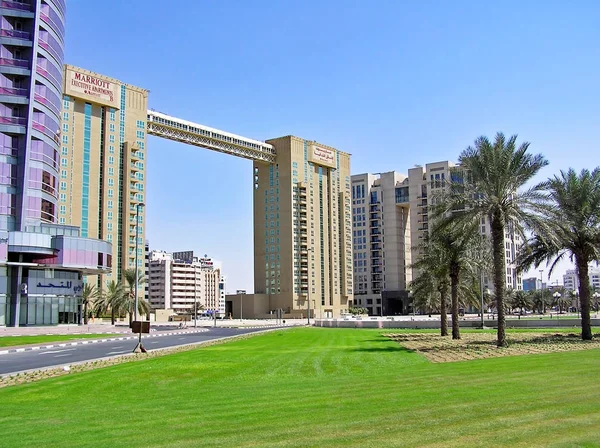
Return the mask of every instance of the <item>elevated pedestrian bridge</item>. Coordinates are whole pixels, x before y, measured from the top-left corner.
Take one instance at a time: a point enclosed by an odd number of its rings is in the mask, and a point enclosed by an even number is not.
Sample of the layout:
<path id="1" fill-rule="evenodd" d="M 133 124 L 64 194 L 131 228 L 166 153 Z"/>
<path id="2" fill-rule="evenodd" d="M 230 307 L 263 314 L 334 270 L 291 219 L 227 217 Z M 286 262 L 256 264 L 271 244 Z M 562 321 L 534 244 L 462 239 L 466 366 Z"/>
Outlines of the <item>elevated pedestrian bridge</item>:
<path id="1" fill-rule="evenodd" d="M 167 115 L 150 109 L 147 115 L 147 134 L 200 147 L 247 159 L 270 163 L 274 163 L 276 158 L 276 152 L 273 146 L 269 144 L 198 124 Z"/>

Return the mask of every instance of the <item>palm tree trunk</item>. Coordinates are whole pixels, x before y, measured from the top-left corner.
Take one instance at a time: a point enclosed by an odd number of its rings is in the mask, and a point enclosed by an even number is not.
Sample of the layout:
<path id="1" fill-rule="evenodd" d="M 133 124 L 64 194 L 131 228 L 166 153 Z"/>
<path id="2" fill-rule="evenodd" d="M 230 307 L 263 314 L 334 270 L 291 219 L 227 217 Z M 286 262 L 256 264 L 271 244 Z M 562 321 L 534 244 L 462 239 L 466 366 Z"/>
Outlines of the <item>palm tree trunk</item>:
<path id="1" fill-rule="evenodd" d="M 84 324 L 87 325 L 88 323 L 88 304 L 87 300 L 84 304 Z"/>
<path id="2" fill-rule="evenodd" d="M 111 308 L 111 325 L 115 326 L 115 313 L 113 308 Z"/>
<path id="3" fill-rule="evenodd" d="M 576 260 L 579 285 L 579 295 L 581 314 L 582 340 L 592 340 L 591 318 L 590 313 L 590 290 L 588 274 L 588 264 L 587 260 L 583 259 L 576 255 Z"/>
<path id="4" fill-rule="evenodd" d="M 505 284 L 506 271 L 505 262 L 505 227 L 502 217 L 499 213 L 495 213 L 492 217 L 491 222 L 491 227 L 493 251 L 494 273 L 494 285 L 495 291 L 497 312 L 498 316 L 497 325 L 497 347 L 503 347 L 507 346 L 505 331 L 505 313 L 504 306 Z"/>
<path id="5" fill-rule="evenodd" d="M 452 266 L 450 275 L 451 283 L 451 308 L 452 318 L 452 339 L 460 339 L 459 318 L 458 307 L 458 288 L 460 268 L 459 266 Z"/>
<path id="6" fill-rule="evenodd" d="M 440 294 L 440 312 L 441 328 L 440 326 L 441 332 L 441 336 L 448 336 L 447 309 L 446 311 L 447 306 L 446 302 L 447 292 L 447 286 L 444 286 L 439 290 Z"/>

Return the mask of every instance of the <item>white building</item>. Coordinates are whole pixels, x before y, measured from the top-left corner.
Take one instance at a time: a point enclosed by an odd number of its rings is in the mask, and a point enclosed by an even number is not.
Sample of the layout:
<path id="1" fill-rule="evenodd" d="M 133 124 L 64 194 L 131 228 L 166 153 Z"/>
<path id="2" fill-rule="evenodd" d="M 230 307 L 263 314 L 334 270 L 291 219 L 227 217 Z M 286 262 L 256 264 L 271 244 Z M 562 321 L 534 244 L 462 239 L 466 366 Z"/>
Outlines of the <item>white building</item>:
<path id="1" fill-rule="evenodd" d="M 441 161 L 409 169 L 409 183 L 408 194 L 410 202 L 410 215 L 412 254 L 413 261 L 418 258 L 418 248 L 429 231 L 429 222 L 431 218 L 429 211 L 435 200 L 435 195 L 440 193 L 447 186 L 447 182 L 461 172 L 461 167 L 449 161 Z M 516 264 L 517 253 L 523 242 L 519 234 L 509 226 L 505 230 L 506 287 L 518 290 L 523 289 L 522 276 L 517 273 Z M 481 218 L 481 224 L 480 232 L 491 239 L 491 228 L 488 218 Z M 484 287 L 494 290 L 493 278 L 484 276 Z"/>
<path id="2" fill-rule="evenodd" d="M 154 309 L 172 309 L 176 314 L 193 315 L 195 308 L 199 313 L 216 310 L 218 314 L 225 314 L 225 279 L 221 271 L 220 264 L 207 257 L 195 257 L 192 252 L 186 252 L 168 253 L 164 251 L 151 251 L 149 259 L 148 293 L 150 305 Z"/>
<path id="3" fill-rule="evenodd" d="M 574 270 L 567 270 L 563 277 L 563 284 L 566 290 L 579 290 L 579 282 L 577 274 L 577 271 L 573 269 Z M 600 290 L 600 268 L 596 267 L 589 267 L 588 274 L 590 285 L 593 291 L 596 290 Z"/>
<path id="4" fill-rule="evenodd" d="M 406 314 L 412 311 L 407 289 L 410 282 L 416 275 L 409 267 L 420 255 L 419 248 L 428 235 L 431 209 L 436 194 L 442 192 L 456 173 L 460 172 L 461 167 L 449 161 L 442 161 L 409 169 L 408 176 L 394 171 L 376 174 L 365 173 L 352 176 L 353 265 L 355 282 L 354 289 L 354 304 L 366 308 L 370 314 Z M 515 262 L 517 252 L 522 242 L 521 237 L 510 228 L 506 228 L 505 242 L 506 284 L 509 288 L 522 289 L 522 277 L 517 272 Z M 482 218 L 480 228 L 481 233 L 491 238 L 491 230 L 486 218 Z M 484 286 L 493 291 L 493 278 L 484 277 Z"/>
<path id="5" fill-rule="evenodd" d="M 378 315 L 385 314 L 404 314 L 408 312 L 408 302 L 407 285 L 411 279 L 411 271 L 406 269 L 410 262 L 410 228 L 408 203 L 397 202 L 397 190 L 407 185 L 407 176 L 392 171 L 375 175 L 371 174 L 352 175 L 353 264 L 354 268 L 354 301 L 357 306 L 365 307 L 370 314 Z"/>

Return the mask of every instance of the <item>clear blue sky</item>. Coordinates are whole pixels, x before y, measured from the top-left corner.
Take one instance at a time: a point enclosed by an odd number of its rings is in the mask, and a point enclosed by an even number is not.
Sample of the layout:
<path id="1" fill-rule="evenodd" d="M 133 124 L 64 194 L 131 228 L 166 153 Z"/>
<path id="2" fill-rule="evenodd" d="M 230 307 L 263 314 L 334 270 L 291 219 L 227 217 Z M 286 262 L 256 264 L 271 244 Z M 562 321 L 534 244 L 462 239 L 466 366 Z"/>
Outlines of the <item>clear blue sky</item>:
<path id="1" fill-rule="evenodd" d="M 600 1 L 468 1 L 234 0 L 107 0 L 101 4 L 86 0 L 68 0 L 66 61 L 150 90 L 149 107 L 175 116 L 261 140 L 291 134 L 318 141 L 352 153 L 352 173 L 392 171 L 406 172 L 412 165 L 448 159 L 452 160 L 479 135 L 515 134 L 532 143 L 531 150 L 542 153 L 551 161 L 538 180 L 569 167 L 580 168 L 600 165 L 598 137 L 600 119 Z M 147 179 L 147 232 L 152 248 L 174 251 L 190 249 L 223 261 L 229 289 L 253 289 L 252 258 L 252 173 L 249 161 L 150 137 L 148 142 Z"/>

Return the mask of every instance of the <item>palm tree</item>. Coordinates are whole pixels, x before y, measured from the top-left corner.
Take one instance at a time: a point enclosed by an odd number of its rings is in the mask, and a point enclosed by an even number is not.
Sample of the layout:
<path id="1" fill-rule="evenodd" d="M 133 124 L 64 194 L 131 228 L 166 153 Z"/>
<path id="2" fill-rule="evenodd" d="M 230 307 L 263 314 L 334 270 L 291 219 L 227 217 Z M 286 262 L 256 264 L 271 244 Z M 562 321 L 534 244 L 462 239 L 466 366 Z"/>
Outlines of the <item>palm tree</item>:
<path id="1" fill-rule="evenodd" d="M 550 266 L 550 274 L 558 262 L 568 256 L 576 265 L 579 284 L 579 295 L 581 310 L 582 340 L 592 340 L 590 312 L 590 287 L 588 275 L 588 267 L 591 262 L 600 260 L 600 167 L 591 171 L 584 169 L 578 175 L 573 168 L 556 176 L 541 184 L 548 193 L 552 205 L 545 218 L 546 231 L 537 233 L 532 237 L 522 251 L 520 264 L 523 269 L 533 265 L 537 266 L 544 261 Z"/>
<path id="2" fill-rule="evenodd" d="M 122 283 L 111 280 L 107 285 L 106 291 L 105 291 L 100 295 L 100 299 L 95 303 L 96 313 L 99 314 L 110 310 L 111 314 L 111 324 L 115 325 L 115 315 L 124 311 L 124 303 L 127 293 Z"/>
<path id="3" fill-rule="evenodd" d="M 421 273 L 413 284 L 418 287 L 420 283 L 435 285 L 440 293 L 440 306 L 442 313 L 442 335 L 447 335 L 447 327 L 445 311 L 445 297 L 449 288 L 451 292 L 452 332 L 453 339 L 460 339 L 459 318 L 459 290 L 468 297 L 473 290 L 472 285 L 477 271 L 481 267 L 477 260 L 477 253 L 483 251 L 482 241 L 478 233 L 479 224 L 466 229 L 449 223 L 443 222 L 439 225 L 434 225 L 430 235 L 424 247 L 424 254 L 414 265 Z M 428 289 L 423 286 L 422 292 Z M 446 326 L 446 334 L 444 334 L 444 326 Z M 429 286 L 428 290 L 432 290 L 432 286 Z"/>
<path id="4" fill-rule="evenodd" d="M 538 228 L 539 215 L 543 209 L 545 197 L 537 186 L 524 191 L 520 191 L 548 162 L 541 154 L 533 155 L 527 153 L 530 144 L 526 142 L 517 147 L 516 143 L 517 135 L 507 138 L 501 133 L 497 133 L 493 143 L 483 136 L 475 140 L 474 146 L 466 149 L 459 157 L 462 172 L 456 172 L 449 193 L 442 199 L 441 208 L 443 213 L 450 214 L 455 221 L 466 223 L 479 223 L 482 217 L 490 222 L 493 257 L 493 271 L 496 306 L 498 314 L 497 346 L 506 346 L 504 301 L 506 279 L 505 256 L 505 232 L 507 228 L 524 236 L 524 228 Z"/>
<path id="5" fill-rule="evenodd" d="M 430 239 L 432 238 L 428 238 L 420 247 L 421 255 L 415 263 L 410 266 L 414 271 L 418 273 L 416 277 L 410 284 L 411 294 L 413 298 L 413 307 L 419 306 L 435 305 L 439 306 L 440 314 L 440 332 L 441 336 L 448 336 L 447 313 L 447 298 L 450 285 L 448 268 L 447 264 L 440 262 L 441 252 L 441 248 Z M 437 295 L 439 300 L 433 299 Z"/>
<path id="6" fill-rule="evenodd" d="M 479 226 L 478 222 L 466 229 L 453 225 L 449 225 L 438 227 L 434 227 L 432 231 L 432 237 L 440 247 L 443 258 L 438 261 L 447 265 L 450 279 L 452 323 L 452 335 L 453 339 L 460 339 L 459 318 L 459 289 L 463 276 L 468 276 L 472 279 L 477 277 L 477 272 L 480 267 L 476 263 L 476 254 L 484 248 L 481 246 L 482 240 L 478 232 Z"/>
<path id="7" fill-rule="evenodd" d="M 532 308 L 533 304 L 532 295 L 530 292 L 521 290 L 516 290 L 513 295 L 511 304 L 513 308 L 520 308 L 520 316 L 525 311 Z"/>
<path id="8" fill-rule="evenodd" d="M 85 283 L 82 292 L 82 302 L 84 309 L 84 324 L 87 325 L 89 316 L 88 315 L 88 309 L 92 307 L 94 302 L 99 296 L 99 292 L 94 285 L 90 285 L 89 283 Z"/>
<path id="9" fill-rule="evenodd" d="M 129 314 L 129 323 L 131 324 L 135 310 L 135 290 L 136 268 L 128 268 L 123 271 L 123 277 L 127 283 L 128 287 L 128 297 L 125 304 L 126 309 Z M 141 315 L 150 312 L 150 307 L 145 299 L 139 297 L 139 286 L 144 284 L 146 280 L 144 272 L 138 270 L 137 274 L 138 294 L 138 308 L 137 312 Z"/>

